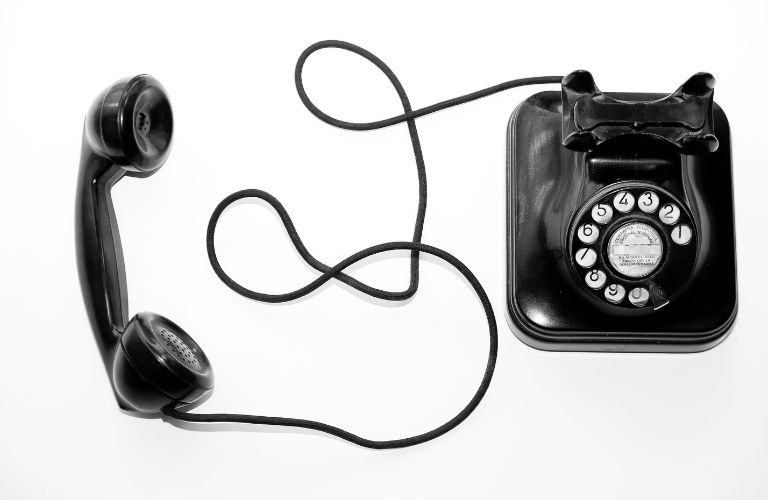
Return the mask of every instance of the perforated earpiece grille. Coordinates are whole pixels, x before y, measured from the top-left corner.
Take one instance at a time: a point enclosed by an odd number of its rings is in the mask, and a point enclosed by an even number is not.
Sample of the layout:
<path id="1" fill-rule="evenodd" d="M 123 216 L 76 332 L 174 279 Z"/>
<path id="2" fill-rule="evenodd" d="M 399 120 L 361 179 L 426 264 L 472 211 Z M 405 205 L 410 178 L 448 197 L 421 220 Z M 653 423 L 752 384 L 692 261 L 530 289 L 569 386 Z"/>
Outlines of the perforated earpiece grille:
<path id="1" fill-rule="evenodd" d="M 194 352 L 175 334 L 165 328 L 161 328 L 158 333 L 159 336 L 167 352 L 169 352 L 174 358 L 194 371 L 199 371 L 201 368 L 200 362 Z"/>

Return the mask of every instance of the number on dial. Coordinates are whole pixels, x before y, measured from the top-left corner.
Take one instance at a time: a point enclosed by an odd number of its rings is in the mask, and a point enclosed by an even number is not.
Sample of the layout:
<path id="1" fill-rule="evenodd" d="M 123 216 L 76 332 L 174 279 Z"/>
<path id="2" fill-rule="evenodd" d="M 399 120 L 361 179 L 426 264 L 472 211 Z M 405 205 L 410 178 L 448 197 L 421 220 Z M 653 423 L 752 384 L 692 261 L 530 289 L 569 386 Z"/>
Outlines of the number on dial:
<path id="1" fill-rule="evenodd" d="M 630 211 L 633 209 L 635 202 L 635 198 L 630 192 L 626 191 L 621 191 L 614 196 L 613 203 L 614 207 L 620 212 L 625 213 Z"/>
<path id="2" fill-rule="evenodd" d="M 676 205 L 672 203 L 668 203 L 663 205 L 659 211 L 659 217 L 662 222 L 669 225 L 675 224 L 679 220 L 680 216 L 680 208 Z"/>
<path id="3" fill-rule="evenodd" d="M 585 279 L 586 284 L 591 288 L 597 290 L 603 287 L 606 281 L 606 276 L 604 272 L 600 270 L 592 270 L 586 274 Z"/>
<path id="4" fill-rule="evenodd" d="M 692 230 L 688 225 L 684 224 L 680 224 L 673 229 L 671 235 L 673 242 L 677 244 L 682 246 L 688 244 L 692 237 Z"/>
<path id="5" fill-rule="evenodd" d="M 595 264 L 597 258 L 597 254 L 593 249 L 589 248 L 582 248 L 577 251 L 575 255 L 575 259 L 578 265 L 585 268 L 588 268 Z"/>
<path id="6" fill-rule="evenodd" d="M 655 193 L 650 191 L 647 191 L 640 195 L 638 202 L 638 206 L 642 211 L 647 213 L 651 213 L 655 212 L 658 207 L 659 203 L 659 197 Z"/>
<path id="7" fill-rule="evenodd" d="M 600 224 L 604 224 L 611 220 L 613 214 L 613 210 L 609 204 L 603 203 L 599 203 L 593 207 L 591 213 L 592 217 L 596 222 Z"/>
<path id="8" fill-rule="evenodd" d="M 599 235 L 599 231 L 597 227 L 593 224 L 588 223 L 579 227 L 577 233 L 579 240 L 585 244 L 589 244 L 594 243 L 597 239 Z"/>
<path id="9" fill-rule="evenodd" d="M 630 303 L 637 307 L 643 307 L 648 301 L 649 297 L 649 293 L 647 289 L 640 287 L 638 287 L 631 290 L 629 294 L 629 299 Z"/>
<path id="10" fill-rule="evenodd" d="M 606 300 L 614 304 L 618 304 L 625 298 L 626 292 L 623 286 L 618 284 L 612 284 L 605 288 L 604 297 L 605 295 Z"/>

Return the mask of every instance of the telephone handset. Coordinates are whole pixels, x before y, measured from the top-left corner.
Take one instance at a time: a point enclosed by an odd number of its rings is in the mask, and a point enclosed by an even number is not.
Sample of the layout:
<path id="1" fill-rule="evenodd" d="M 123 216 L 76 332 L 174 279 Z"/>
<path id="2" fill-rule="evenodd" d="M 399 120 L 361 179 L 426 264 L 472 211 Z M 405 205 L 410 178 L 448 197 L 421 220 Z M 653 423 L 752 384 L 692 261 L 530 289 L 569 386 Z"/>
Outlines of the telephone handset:
<path id="1" fill-rule="evenodd" d="M 724 112 L 713 102 L 714 78 L 708 73 L 697 73 L 672 94 L 602 93 L 589 72 L 579 70 L 563 78 L 561 92 L 546 91 L 531 96 L 517 108 L 510 119 L 508 141 L 508 309 L 515 333 L 527 344 L 547 350 L 702 351 L 724 340 L 736 316 L 737 295 L 729 128 Z"/>

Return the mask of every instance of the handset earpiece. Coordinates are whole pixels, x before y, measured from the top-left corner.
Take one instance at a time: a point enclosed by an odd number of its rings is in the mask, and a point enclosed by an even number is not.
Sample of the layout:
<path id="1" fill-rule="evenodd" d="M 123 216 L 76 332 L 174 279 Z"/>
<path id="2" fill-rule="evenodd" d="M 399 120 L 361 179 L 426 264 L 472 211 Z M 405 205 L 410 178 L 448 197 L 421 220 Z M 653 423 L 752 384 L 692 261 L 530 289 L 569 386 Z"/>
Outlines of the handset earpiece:
<path id="1" fill-rule="evenodd" d="M 170 102 L 162 85 L 149 75 L 140 75 L 118 81 L 103 92 L 94 102 L 85 120 L 76 205 L 76 239 L 78 268 L 83 296 L 96 340 L 120 407 L 126 410 L 148 413 L 158 412 L 169 405 L 177 406 L 196 402 L 213 388 L 213 373 L 205 354 L 186 332 L 170 320 L 154 313 L 140 313 L 129 320 L 125 268 L 119 232 L 111 197 L 111 188 L 125 175 L 139 177 L 149 176 L 162 166 L 169 154 L 172 141 L 173 120 Z"/>
<path id="2" fill-rule="evenodd" d="M 120 80 L 105 90 L 93 103 L 86 117 L 85 126 L 85 140 L 94 153 L 110 159 L 121 167 L 128 175 L 132 174 L 142 176 L 150 175 L 162 166 L 169 154 L 172 141 L 173 121 L 171 105 L 163 86 L 154 78 L 148 75 L 140 75 Z"/>

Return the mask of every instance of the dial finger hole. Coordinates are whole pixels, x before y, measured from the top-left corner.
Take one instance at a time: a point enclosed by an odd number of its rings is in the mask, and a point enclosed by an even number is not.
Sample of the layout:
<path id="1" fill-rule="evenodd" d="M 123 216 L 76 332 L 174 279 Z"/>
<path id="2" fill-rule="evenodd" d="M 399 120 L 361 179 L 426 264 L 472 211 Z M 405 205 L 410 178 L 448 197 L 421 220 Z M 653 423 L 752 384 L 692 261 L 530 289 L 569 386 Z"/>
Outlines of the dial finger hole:
<path id="1" fill-rule="evenodd" d="M 578 265 L 584 268 L 588 268 L 594 265 L 597 259 L 597 253 L 593 249 L 585 247 L 578 250 L 575 255 L 575 260 Z"/>
<path id="2" fill-rule="evenodd" d="M 610 221 L 613 216 L 613 211 L 612 207 L 608 204 L 604 203 L 600 203 L 595 205 L 592 209 L 591 213 L 592 217 L 597 223 L 601 224 L 605 224 Z"/>
<path id="3" fill-rule="evenodd" d="M 642 307 L 646 305 L 649 299 L 649 292 L 646 288 L 638 287 L 631 290 L 629 294 L 629 300 L 631 304 L 637 307 Z"/>
<path id="4" fill-rule="evenodd" d="M 670 225 L 677 223 L 680 217 L 680 208 L 676 205 L 672 203 L 668 203 L 663 205 L 659 211 L 659 219 L 664 223 Z"/>
<path id="5" fill-rule="evenodd" d="M 605 290 L 604 295 L 607 301 L 611 303 L 616 304 L 620 303 L 624 298 L 626 294 L 625 288 L 621 285 L 615 283 L 608 286 Z"/>
<path id="6" fill-rule="evenodd" d="M 659 203 L 659 198 L 657 194 L 651 191 L 646 191 L 640 195 L 638 201 L 638 205 L 641 210 L 646 213 L 651 213 L 655 212 L 658 207 Z"/>
<path id="7" fill-rule="evenodd" d="M 584 224 L 578 228 L 577 233 L 578 238 L 581 242 L 585 244 L 589 244 L 594 243 L 597 239 L 599 235 L 599 230 L 596 225 L 589 223 Z"/>
<path id="8" fill-rule="evenodd" d="M 670 236 L 674 243 L 682 246 L 687 245 L 691 241 L 692 237 L 692 229 L 688 225 L 684 224 L 680 224 L 673 229 Z"/>
<path id="9" fill-rule="evenodd" d="M 628 191 L 621 191 L 615 195 L 613 201 L 614 206 L 619 212 L 626 213 L 630 211 L 634 208 L 635 203 L 635 199 L 633 195 Z"/>
<path id="10" fill-rule="evenodd" d="M 587 273 L 585 277 L 586 285 L 595 290 L 598 290 L 603 287 L 606 281 L 606 276 L 604 272 L 600 270 L 595 269 Z"/>

